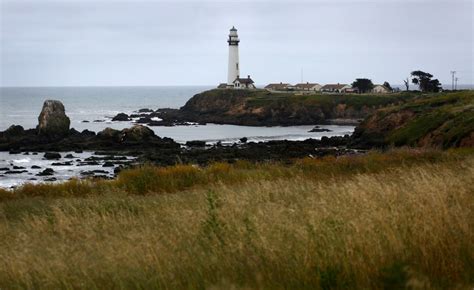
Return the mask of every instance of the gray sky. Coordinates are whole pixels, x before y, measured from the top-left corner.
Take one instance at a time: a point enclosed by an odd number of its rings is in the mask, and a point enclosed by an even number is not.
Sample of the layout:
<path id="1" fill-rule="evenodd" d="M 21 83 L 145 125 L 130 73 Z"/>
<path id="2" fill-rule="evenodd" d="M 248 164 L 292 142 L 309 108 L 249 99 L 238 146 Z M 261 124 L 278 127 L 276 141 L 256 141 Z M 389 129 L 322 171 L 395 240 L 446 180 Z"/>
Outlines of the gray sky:
<path id="1" fill-rule="evenodd" d="M 412 70 L 419 69 L 432 73 L 445 85 L 452 83 L 449 70 L 458 70 L 459 83 L 473 83 L 473 5 L 471 0 L 429 1 L 418 0 L 326 1 L 166 1 L 48 0 L 1 0 L 1 43 L 0 86 L 142 85 L 212 85 L 226 81 L 228 47 L 226 41 L 229 28 L 235 25 L 241 38 L 240 49 L 241 76 L 251 75 L 257 84 L 284 81 L 294 83 L 300 81 L 302 68 L 304 80 L 322 83 L 349 83 L 358 77 L 368 77 L 378 84 L 386 80 L 393 84 L 400 84 Z"/>

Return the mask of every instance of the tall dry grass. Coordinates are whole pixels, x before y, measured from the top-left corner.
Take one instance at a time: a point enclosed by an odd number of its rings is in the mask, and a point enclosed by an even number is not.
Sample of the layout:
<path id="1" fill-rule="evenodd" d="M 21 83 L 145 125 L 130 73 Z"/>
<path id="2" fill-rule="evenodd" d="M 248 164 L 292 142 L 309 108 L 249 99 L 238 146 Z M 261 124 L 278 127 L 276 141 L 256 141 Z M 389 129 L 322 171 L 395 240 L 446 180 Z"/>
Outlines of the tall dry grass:
<path id="1" fill-rule="evenodd" d="M 332 289 L 404 288 L 422 289 L 443 288 L 471 289 L 474 284 L 474 156 L 468 155 L 453 162 L 425 156 L 426 162 L 393 162 L 393 156 L 376 156 L 377 162 L 357 159 L 366 170 L 355 171 L 346 167 L 355 166 L 353 161 L 345 160 L 346 165 L 334 165 L 331 173 L 319 172 L 312 161 L 306 160 L 291 168 L 293 176 L 273 178 L 264 170 L 258 171 L 259 178 L 254 178 L 253 165 L 240 163 L 238 171 L 233 167 L 215 169 L 218 175 L 227 170 L 228 179 L 213 179 L 198 186 L 181 185 L 186 190 L 176 191 L 176 185 L 169 187 L 170 194 L 129 195 L 126 189 L 113 194 L 89 195 L 85 198 L 47 198 L 41 197 L 14 199 L 0 203 L 0 289 L 38 288 L 51 289 Z M 383 169 L 382 158 L 392 165 Z M 274 171 L 287 173 L 279 168 Z"/>
<path id="2" fill-rule="evenodd" d="M 205 167 L 200 167 L 192 165 L 178 165 L 166 167 L 156 167 L 147 165 L 122 171 L 116 180 L 74 180 L 53 184 L 26 184 L 13 190 L 0 189 L 0 202 L 14 199 L 34 197 L 82 197 L 96 195 L 123 193 L 144 195 L 145 194 L 170 193 L 197 188 L 204 188 L 216 183 L 233 184 L 264 180 L 272 180 L 280 178 L 290 179 L 303 176 L 316 180 L 324 180 L 328 178 L 346 178 L 355 174 L 366 173 L 375 173 L 396 166 L 408 166 L 430 162 L 436 162 L 447 161 L 454 162 L 474 153 L 474 149 L 469 148 L 446 151 L 407 148 L 393 150 L 384 153 L 375 151 L 362 155 L 344 156 L 338 157 L 330 156 L 315 159 L 309 158 L 296 160 L 290 165 L 277 162 L 257 163 L 242 160 L 233 164 L 221 163 L 215 163 Z"/>

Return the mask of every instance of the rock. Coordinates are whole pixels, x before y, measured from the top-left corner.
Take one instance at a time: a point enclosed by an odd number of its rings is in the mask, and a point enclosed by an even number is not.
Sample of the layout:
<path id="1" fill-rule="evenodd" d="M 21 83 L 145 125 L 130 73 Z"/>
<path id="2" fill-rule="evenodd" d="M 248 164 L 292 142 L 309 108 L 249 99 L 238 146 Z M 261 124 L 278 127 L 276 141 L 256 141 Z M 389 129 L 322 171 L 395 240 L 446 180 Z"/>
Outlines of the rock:
<path id="1" fill-rule="evenodd" d="M 46 100 L 43 105 L 42 110 L 38 118 L 39 123 L 38 126 L 38 134 L 50 138 L 60 138 L 68 135 L 69 133 L 70 119 L 66 116 L 65 111 L 64 105 L 60 101 L 54 100 Z"/>
<path id="2" fill-rule="evenodd" d="M 113 116 L 112 121 L 129 121 L 131 120 L 129 116 L 127 114 L 123 113 L 121 113 L 117 114 L 114 118 Z"/>
<path id="3" fill-rule="evenodd" d="M 25 167 L 21 166 L 13 166 L 13 169 L 18 170 L 23 169 L 27 169 Z"/>
<path id="4" fill-rule="evenodd" d="M 8 138 L 17 137 L 23 135 L 25 132 L 24 128 L 21 126 L 17 125 L 13 125 L 8 128 L 8 129 L 3 132 L 4 136 Z"/>
<path id="5" fill-rule="evenodd" d="M 31 165 L 31 169 L 40 169 L 41 167 L 37 165 L 33 165 L 32 167 Z"/>
<path id="6" fill-rule="evenodd" d="M 69 131 L 69 135 L 72 136 L 80 136 L 81 134 L 80 132 L 73 128 L 72 127 Z"/>
<path id="7" fill-rule="evenodd" d="M 55 162 L 50 165 L 52 166 L 70 166 L 72 165 L 72 161 L 68 161 L 66 162 Z"/>
<path id="8" fill-rule="evenodd" d="M 150 117 L 140 117 L 139 119 L 134 122 L 140 124 L 145 124 L 153 122 Z"/>
<path id="9" fill-rule="evenodd" d="M 307 132 L 331 132 L 331 130 L 323 128 L 322 128 L 319 126 L 315 126 L 314 128 Z"/>
<path id="10" fill-rule="evenodd" d="M 188 141 L 186 142 L 186 146 L 191 147 L 204 147 L 206 146 L 206 142 L 204 141 L 194 140 L 192 141 Z"/>
<path id="11" fill-rule="evenodd" d="M 83 120 L 82 123 L 89 123 L 91 121 L 86 120 Z"/>
<path id="12" fill-rule="evenodd" d="M 85 166 L 96 165 L 100 165 L 99 162 L 95 161 L 83 161 L 79 162 L 76 166 Z"/>
<path id="13" fill-rule="evenodd" d="M 145 126 L 139 125 L 134 125 L 133 127 L 124 129 L 120 132 L 120 142 L 131 141 L 136 142 L 140 142 L 148 140 L 154 137 L 156 137 L 155 133 L 149 128 Z"/>
<path id="14" fill-rule="evenodd" d="M 44 181 L 49 182 L 57 181 L 57 178 L 53 177 L 49 178 L 44 179 Z"/>
<path id="15" fill-rule="evenodd" d="M 105 122 L 105 120 L 95 120 L 92 122 L 99 123 Z"/>
<path id="16" fill-rule="evenodd" d="M 0 171 L 6 171 L 10 169 L 7 167 L 2 167 L 1 169 L 0 167 Z"/>
<path id="17" fill-rule="evenodd" d="M 61 158 L 61 155 L 59 153 L 53 152 L 47 152 L 44 154 L 44 158 L 48 160 L 59 159 Z"/>
<path id="18" fill-rule="evenodd" d="M 113 163 L 109 161 L 105 162 L 102 166 L 103 167 L 114 167 L 115 166 L 114 163 Z"/>
<path id="19" fill-rule="evenodd" d="M 64 158 L 69 159 L 70 159 L 77 158 L 71 154 L 66 154 L 64 157 Z"/>
<path id="20" fill-rule="evenodd" d="M 248 139 L 247 137 L 244 137 L 239 139 L 241 143 L 245 143 L 249 140 Z"/>
<path id="21" fill-rule="evenodd" d="M 81 172 L 81 175 L 86 176 L 92 176 L 98 174 L 107 174 L 110 172 L 103 170 L 92 170 L 88 171 L 85 171 Z"/>
<path id="22" fill-rule="evenodd" d="M 21 171 L 13 170 L 9 170 L 3 173 L 6 174 L 18 174 L 25 173 L 28 171 L 26 170 L 19 170 Z"/>
<path id="23" fill-rule="evenodd" d="M 120 135 L 120 131 L 113 129 L 109 127 L 108 127 L 103 130 L 99 132 L 98 131 L 97 137 L 105 139 L 118 139 L 119 135 Z"/>
<path id="24" fill-rule="evenodd" d="M 148 113 L 155 112 L 151 109 L 145 108 L 141 109 L 139 109 L 138 112 L 141 113 Z"/>
<path id="25" fill-rule="evenodd" d="M 45 169 L 39 173 L 35 175 L 38 176 L 50 176 L 54 174 L 54 170 L 51 168 L 47 168 Z"/>
<path id="26" fill-rule="evenodd" d="M 81 132 L 81 136 L 86 137 L 93 137 L 97 134 L 94 132 L 86 129 Z"/>

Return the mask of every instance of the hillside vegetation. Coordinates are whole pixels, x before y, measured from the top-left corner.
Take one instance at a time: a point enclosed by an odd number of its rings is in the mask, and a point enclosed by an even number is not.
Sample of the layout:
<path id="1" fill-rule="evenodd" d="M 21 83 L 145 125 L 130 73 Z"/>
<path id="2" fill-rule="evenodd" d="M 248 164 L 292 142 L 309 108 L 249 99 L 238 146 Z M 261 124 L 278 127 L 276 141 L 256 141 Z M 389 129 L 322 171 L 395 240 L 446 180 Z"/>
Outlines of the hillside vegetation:
<path id="1" fill-rule="evenodd" d="M 199 167 L 183 165 L 164 168 L 146 167 L 125 170 L 113 181 L 72 181 L 60 184 L 26 185 L 12 191 L 0 191 L 0 289 L 311 289 L 398 289 L 406 287 L 414 289 L 446 288 L 471 289 L 474 284 L 474 152 L 470 149 L 443 151 L 428 150 L 397 150 L 384 153 L 372 152 L 366 155 L 295 160 L 292 165 L 276 163 L 255 164 L 244 162 Z"/>
<path id="2" fill-rule="evenodd" d="M 381 109 L 363 121 L 356 129 L 354 135 L 358 144 L 382 146 L 389 145 L 401 146 L 406 145 L 411 146 L 448 148 L 453 147 L 474 147 L 474 91 L 463 91 L 463 92 L 422 95 L 412 100 L 397 106 L 392 106 Z"/>
<path id="3" fill-rule="evenodd" d="M 181 108 L 182 118 L 199 122 L 206 122 L 248 125 L 303 125 L 324 123 L 331 119 L 363 119 L 378 108 L 388 105 L 402 102 L 413 97 L 417 93 L 402 93 L 386 95 L 378 95 L 368 94 L 364 95 L 344 94 L 310 94 L 306 95 L 291 93 L 274 93 L 263 90 L 222 90 L 216 89 L 203 92 L 194 96 Z"/>

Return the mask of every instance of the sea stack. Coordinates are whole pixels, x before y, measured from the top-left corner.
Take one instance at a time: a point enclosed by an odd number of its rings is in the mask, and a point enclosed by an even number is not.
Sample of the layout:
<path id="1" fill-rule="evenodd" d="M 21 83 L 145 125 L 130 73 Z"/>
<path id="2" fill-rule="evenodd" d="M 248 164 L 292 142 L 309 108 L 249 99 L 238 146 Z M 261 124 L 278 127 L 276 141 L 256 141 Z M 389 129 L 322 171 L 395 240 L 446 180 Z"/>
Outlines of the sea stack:
<path id="1" fill-rule="evenodd" d="M 38 118 L 39 123 L 37 128 L 39 135 L 44 136 L 51 138 L 59 138 L 68 135 L 69 131 L 70 123 L 70 119 L 66 116 L 65 111 L 64 105 L 60 101 L 54 100 L 46 100 L 43 105 L 42 110 Z"/>

